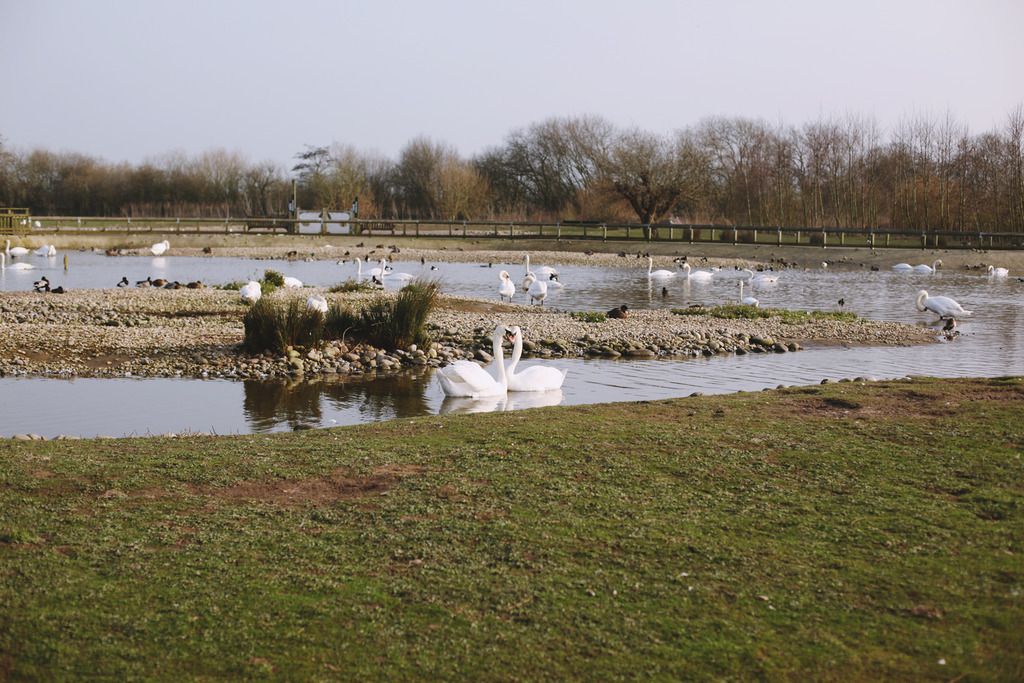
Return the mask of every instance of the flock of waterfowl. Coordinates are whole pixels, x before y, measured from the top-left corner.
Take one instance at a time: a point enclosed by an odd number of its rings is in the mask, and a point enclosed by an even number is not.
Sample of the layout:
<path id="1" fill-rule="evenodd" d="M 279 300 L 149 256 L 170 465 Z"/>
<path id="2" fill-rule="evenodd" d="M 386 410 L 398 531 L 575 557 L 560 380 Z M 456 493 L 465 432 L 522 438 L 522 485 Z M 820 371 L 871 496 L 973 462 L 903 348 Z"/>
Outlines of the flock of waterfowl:
<path id="1" fill-rule="evenodd" d="M 562 288 L 558 270 L 549 266 L 531 267 L 529 253 L 524 258 L 525 271 L 520 287 L 530 305 L 544 305 L 550 288 Z M 653 258 L 646 254 L 648 265 L 646 275 L 649 280 L 661 283 L 678 278 L 689 282 L 704 283 L 712 281 L 721 269 L 715 268 L 708 270 L 693 269 L 684 257 L 675 259 L 679 270 L 653 269 Z M 36 268 L 31 262 L 16 260 L 31 255 L 47 258 L 55 257 L 57 252 L 53 245 L 44 245 L 34 250 L 19 246 L 13 247 L 7 239 L 4 252 L 0 254 L 0 270 L 30 270 Z M 914 301 L 918 310 L 934 312 L 942 320 L 972 315 L 966 310 L 956 301 L 946 296 L 929 296 L 928 291 L 921 289 Z M 775 284 L 780 276 L 775 273 L 755 273 L 749 269 L 740 269 L 748 275 L 739 281 L 739 303 L 759 307 L 759 300 L 745 291 L 745 287 L 755 288 Z M 415 278 L 413 274 L 394 271 L 385 258 L 381 258 L 378 266 L 368 268 L 365 273 L 374 285 L 383 287 L 385 283 L 402 284 Z M 200 281 L 184 283 L 148 277 L 136 282 L 134 286 L 173 289 L 185 288 L 198 289 L 206 286 Z M 911 274 L 935 274 L 943 264 L 939 258 L 930 264 L 899 263 L 892 266 L 892 271 Z M 508 270 L 501 270 L 499 274 L 498 295 L 501 301 L 511 303 L 518 289 Z M 260 282 L 250 281 L 241 287 L 239 293 L 242 300 L 251 303 L 260 299 L 262 292 Z M 34 283 L 35 291 L 63 294 L 64 287 L 53 287 L 45 276 Z M 164 240 L 150 246 L 149 251 L 156 256 L 164 255 L 170 248 L 170 241 Z M 1002 278 L 1010 276 L 1007 268 L 988 265 L 988 275 L 992 278 Z M 326 310 L 326 302 L 323 297 L 311 296 L 307 303 L 311 310 Z M 283 285 L 288 288 L 302 287 L 303 283 L 295 277 L 285 276 Z M 362 259 L 356 257 L 357 281 L 362 281 L 364 274 Z M 117 283 L 118 288 L 131 286 L 126 276 Z M 668 289 L 662 286 L 662 296 L 667 295 Z M 621 314 L 625 314 L 625 307 L 621 307 Z"/>

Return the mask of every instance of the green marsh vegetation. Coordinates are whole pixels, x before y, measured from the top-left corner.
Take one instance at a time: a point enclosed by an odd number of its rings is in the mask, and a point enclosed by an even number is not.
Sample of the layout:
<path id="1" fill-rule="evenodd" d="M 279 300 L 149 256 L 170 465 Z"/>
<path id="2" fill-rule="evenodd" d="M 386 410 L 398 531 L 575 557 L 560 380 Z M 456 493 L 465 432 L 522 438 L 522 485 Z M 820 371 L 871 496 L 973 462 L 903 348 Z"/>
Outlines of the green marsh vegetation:
<path id="1" fill-rule="evenodd" d="M 1024 436 L 1024 379 L 1004 378 L 837 384 L 725 396 L 403 420 L 350 428 L 240 437 L 24 442 L 0 441 L 0 667 L 12 679 L 280 677 L 364 680 L 655 679 L 1020 680 L 1024 674 Z"/>
<path id="2" fill-rule="evenodd" d="M 855 313 L 840 311 L 806 311 L 768 308 L 764 308 L 742 304 L 727 304 L 711 307 L 696 305 L 684 309 L 680 308 L 670 309 L 673 314 L 685 316 L 690 315 L 708 315 L 712 317 L 723 319 L 741 319 L 780 318 L 784 323 L 795 324 L 805 322 L 823 320 L 833 320 L 845 322 L 853 322 L 858 319 Z"/>

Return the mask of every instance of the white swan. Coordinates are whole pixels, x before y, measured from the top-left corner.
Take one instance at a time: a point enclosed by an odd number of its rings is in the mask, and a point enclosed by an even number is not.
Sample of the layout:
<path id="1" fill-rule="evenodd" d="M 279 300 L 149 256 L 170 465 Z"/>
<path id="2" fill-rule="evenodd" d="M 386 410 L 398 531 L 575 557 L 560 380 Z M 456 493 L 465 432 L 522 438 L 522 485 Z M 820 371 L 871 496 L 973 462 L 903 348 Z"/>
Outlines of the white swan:
<path id="1" fill-rule="evenodd" d="M 714 277 L 712 272 L 702 270 L 692 271 L 691 267 L 689 263 L 684 263 L 682 267 L 686 274 L 686 279 L 698 282 L 710 282 Z"/>
<path id="2" fill-rule="evenodd" d="M 508 330 L 511 334 L 514 346 L 511 361 L 505 369 L 507 376 L 508 392 L 531 392 L 548 391 L 560 389 L 568 372 L 551 366 L 535 365 L 516 372 L 523 350 L 523 335 L 521 330 L 517 325 Z"/>
<path id="3" fill-rule="evenodd" d="M 262 295 L 262 289 L 260 283 L 256 281 L 250 281 L 239 289 L 239 293 L 242 300 L 249 303 L 254 303 L 260 299 Z"/>
<path id="4" fill-rule="evenodd" d="M 507 297 L 509 303 L 511 303 L 516 290 L 516 289 L 507 270 L 502 270 L 499 274 L 500 286 L 499 284 L 498 291 L 500 300 L 504 302 Z"/>
<path id="5" fill-rule="evenodd" d="M 161 256 L 169 249 L 170 245 L 169 241 L 164 240 L 160 242 L 153 244 L 150 248 L 151 253 L 156 256 Z"/>
<path id="6" fill-rule="evenodd" d="M 537 279 L 535 279 L 530 285 L 527 291 L 530 304 L 536 303 L 542 306 L 547 295 L 548 286 L 546 281 Z"/>
<path id="7" fill-rule="evenodd" d="M 506 327 L 500 324 L 495 327 L 492 337 L 492 347 L 497 378 L 490 375 L 484 368 L 472 361 L 460 360 L 439 369 L 436 373 L 443 393 L 449 397 L 463 397 L 474 398 L 504 395 L 507 391 L 507 379 L 503 359 L 502 339 L 506 332 Z"/>
<path id="8" fill-rule="evenodd" d="M 283 277 L 283 286 L 286 288 L 300 288 L 304 285 L 300 280 L 294 277 L 288 276 Z"/>
<path id="9" fill-rule="evenodd" d="M 307 299 L 307 309 L 311 311 L 315 311 L 326 314 L 328 311 L 328 304 L 326 298 L 320 295 L 310 295 Z"/>
<path id="10" fill-rule="evenodd" d="M 380 267 L 371 268 L 366 272 L 369 276 L 378 278 L 382 277 L 386 269 L 386 261 L 382 258 Z M 355 260 L 357 264 L 357 281 L 361 281 L 363 275 L 361 259 L 357 257 Z"/>
<path id="11" fill-rule="evenodd" d="M 673 278 L 676 274 L 675 272 L 663 269 L 656 270 L 652 270 L 653 266 L 653 258 L 648 256 L 648 269 L 647 274 L 648 278 L 661 279 Z"/>
<path id="12" fill-rule="evenodd" d="M 1008 269 L 1003 267 L 997 267 L 990 265 L 988 267 L 988 275 L 992 277 L 1005 277 L 1009 275 Z"/>
<path id="13" fill-rule="evenodd" d="M 385 259 L 381 259 L 380 264 L 381 271 L 384 271 L 384 275 L 380 276 L 385 282 L 389 283 L 408 282 L 416 278 L 411 273 L 401 272 L 387 271 L 387 264 Z"/>
<path id="14" fill-rule="evenodd" d="M 899 263 L 892 266 L 892 270 L 899 272 L 910 272 L 915 268 L 908 263 Z"/>
<path id="15" fill-rule="evenodd" d="M 756 307 L 759 307 L 759 300 L 751 296 L 744 296 L 744 281 L 741 279 L 739 282 L 740 296 L 740 303 L 744 305 L 748 305 Z"/>
<path id="16" fill-rule="evenodd" d="M 9 238 L 6 242 L 5 253 L 13 259 L 15 257 L 27 255 L 30 252 L 27 248 L 19 246 L 11 248 L 10 244 Z"/>
<path id="17" fill-rule="evenodd" d="M 777 275 L 767 275 L 763 273 L 756 273 L 748 268 L 744 268 L 743 271 L 749 274 L 749 278 L 748 281 L 751 287 L 758 287 L 776 284 L 779 279 Z"/>
<path id="18" fill-rule="evenodd" d="M 13 263 L 10 267 L 11 270 L 19 271 L 24 270 L 31 270 L 36 267 L 27 263 L 19 262 L 17 263 Z M 0 253 L 0 271 L 4 271 L 7 270 L 5 253 Z"/>
<path id="19" fill-rule="evenodd" d="M 542 276 L 546 278 L 553 274 L 558 276 L 558 272 L 555 268 L 547 266 L 541 266 L 531 269 L 530 264 L 530 258 L 528 252 L 525 255 L 525 269 L 527 273 L 532 272 L 537 275 Z"/>
<path id="20" fill-rule="evenodd" d="M 917 295 L 916 306 L 919 311 L 930 311 L 938 315 L 940 319 L 968 316 L 972 315 L 972 311 L 966 310 L 956 301 L 949 297 L 941 296 L 929 297 L 928 293 L 924 290 L 920 290 Z"/>
<path id="21" fill-rule="evenodd" d="M 33 253 L 38 256 L 48 257 L 52 257 L 56 256 L 56 250 L 55 246 L 51 244 L 52 245 L 45 245 L 38 248 Z"/>
<path id="22" fill-rule="evenodd" d="M 916 273 L 927 274 L 933 273 L 937 271 L 939 266 L 943 264 L 941 260 L 935 260 L 931 266 L 924 264 L 920 264 L 913 267 L 913 271 Z"/>

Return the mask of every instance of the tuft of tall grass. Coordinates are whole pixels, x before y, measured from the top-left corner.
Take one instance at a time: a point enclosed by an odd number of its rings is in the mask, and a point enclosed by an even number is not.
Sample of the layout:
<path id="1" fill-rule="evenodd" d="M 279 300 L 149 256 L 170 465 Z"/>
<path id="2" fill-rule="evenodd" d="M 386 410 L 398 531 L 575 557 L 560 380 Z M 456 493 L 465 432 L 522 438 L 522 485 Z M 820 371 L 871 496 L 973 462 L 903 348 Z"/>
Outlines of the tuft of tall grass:
<path id="1" fill-rule="evenodd" d="M 426 332 L 426 320 L 436 304 L 440 285 L 436 282 L 422 282 L 416 281 L 402 288 L 395 298 L 379 297 L 369 302 L 358 312 L 344 307 L 333 306 L 326 315 L 324 336 L 328 339 L 343 339 L 365 342 L 377 347 L 391 349 L 404 348 L 411 344 L 423 344 L 430 340 Z"/>
<path id="2" fill-rule="evenodd" d="M 318 312 L 309 310 L 304 301 L 293 299 L 287 303 L 281 304 L 262 298 L 249 308 L 243 319 L 244 333 L 243 347 L 247 352 L 256 353 L 267 351 L 280 353 L 290 346 L 315 347 L 321 342 L 324 332 L 324 316 Z"/>

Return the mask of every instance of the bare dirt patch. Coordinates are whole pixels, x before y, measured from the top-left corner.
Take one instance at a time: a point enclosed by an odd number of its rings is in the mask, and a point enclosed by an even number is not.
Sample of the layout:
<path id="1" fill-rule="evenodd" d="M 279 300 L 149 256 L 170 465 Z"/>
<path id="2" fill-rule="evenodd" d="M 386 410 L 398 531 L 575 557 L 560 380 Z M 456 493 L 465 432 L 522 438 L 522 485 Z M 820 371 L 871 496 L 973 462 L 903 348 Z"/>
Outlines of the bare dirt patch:
<path id="1" fill-rule="evenodd" d="M 339 469 L 326 476 L 300 480 L 253 481 L 240 482 L 225 488 L 205 488 L 196 492 L 217 500 L 232 502 L 259 501 L 287 507 L 300 506 L 318 506 L 346 500 L 353 500 L 382 494 L 390 489 L 402 479 L 423 472 L 424 468 L 412 465 L 393 464 L 379 467 L 367 476 L 356 475 L 345 469 Z"/>

